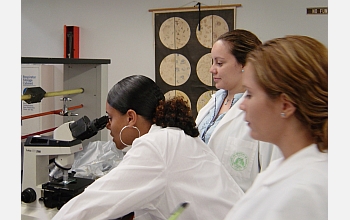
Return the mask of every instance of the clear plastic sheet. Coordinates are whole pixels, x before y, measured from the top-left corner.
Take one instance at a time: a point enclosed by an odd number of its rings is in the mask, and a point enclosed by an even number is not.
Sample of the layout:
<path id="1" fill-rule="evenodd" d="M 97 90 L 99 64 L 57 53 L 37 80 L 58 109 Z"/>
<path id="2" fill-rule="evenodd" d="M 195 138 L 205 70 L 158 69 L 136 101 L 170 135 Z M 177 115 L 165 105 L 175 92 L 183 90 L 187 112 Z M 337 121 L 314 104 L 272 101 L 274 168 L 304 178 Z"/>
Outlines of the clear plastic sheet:
<path id="1" fill-rule="evenodd" d="M 117 149 L 113 141 L 95 141 L 89 143 L 88 146 L 85 146 L 82 151 L 75 153 L 75 157 L 74 162 L 70 171 L 70 172 L 75 171 L 74 177 L 78 177 L 92 179 L 96 179 L 106 174 L 120 163 L 123 158 L 124 154 L 122 150 Z"/>

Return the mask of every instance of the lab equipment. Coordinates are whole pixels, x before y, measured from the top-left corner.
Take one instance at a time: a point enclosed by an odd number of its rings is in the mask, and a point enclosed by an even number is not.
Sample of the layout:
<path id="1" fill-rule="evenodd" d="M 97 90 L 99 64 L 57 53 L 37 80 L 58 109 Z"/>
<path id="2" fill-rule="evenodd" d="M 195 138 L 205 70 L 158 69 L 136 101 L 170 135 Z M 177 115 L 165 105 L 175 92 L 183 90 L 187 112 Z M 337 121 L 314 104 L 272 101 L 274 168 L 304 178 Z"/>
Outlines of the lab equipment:
<path id="1" fill-rule="evenodd" d="M 68 173 L 74 162 L 74 154 L 79 151 L 83 150 L 82 141 L 90 138 L 94 136 L 101 130 L 106 127 L 108 120 L 108 116 L 103 116 L 92 121 L 86 116 L 85 116 L 76 121 L 66 122 L 54 130 L 53 134 L 53 138 L 42 136 L 37 137 L 33 136 L 27 138 L 24 145 L 23 166 L 23 177 L 21 199 L 25 207 L 22 211 L 22 217 L 24 212 L 29 213 L 34 213 L 36 209 L 42 208 L 44 204 L 45 209 L 60 208 L 73 197 L 83 192 L 83 190 L 95 180 L 75 177 L 74 174 Z M 57 178 L 57 174 L 61 172 L 62 176 Z"/>

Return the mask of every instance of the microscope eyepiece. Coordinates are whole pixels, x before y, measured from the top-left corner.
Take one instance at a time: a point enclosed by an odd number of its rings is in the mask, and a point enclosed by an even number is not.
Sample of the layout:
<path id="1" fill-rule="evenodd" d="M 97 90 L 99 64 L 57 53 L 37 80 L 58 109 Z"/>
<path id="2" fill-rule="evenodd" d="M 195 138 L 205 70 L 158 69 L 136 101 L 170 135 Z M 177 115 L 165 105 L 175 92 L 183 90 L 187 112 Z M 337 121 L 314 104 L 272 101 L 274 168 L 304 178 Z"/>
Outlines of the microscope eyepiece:
<path id="1" fill-rule="evenodd" d="M 77 139 L 84 140 L 92 137 L 97 134 L 98 131 L 101 130 L 106 127 L 106 125 L 108 121 L 108 116 L 103 116 L 99 118 L 95 119 L 91 122 L 87 116 L 83 116 L 82 118 L 70 124 L 69 126 L 73 137 Z"/>
<path id="2" fill-rule="evenodd" d="M 106 127 L 106 125 L 108 121 L 108 116 L 104 115 L 106 116 L 103 116 L 99 118 L 92 121 L 91 126 L 95 128 L 93 129 L 98 131 Z"/>

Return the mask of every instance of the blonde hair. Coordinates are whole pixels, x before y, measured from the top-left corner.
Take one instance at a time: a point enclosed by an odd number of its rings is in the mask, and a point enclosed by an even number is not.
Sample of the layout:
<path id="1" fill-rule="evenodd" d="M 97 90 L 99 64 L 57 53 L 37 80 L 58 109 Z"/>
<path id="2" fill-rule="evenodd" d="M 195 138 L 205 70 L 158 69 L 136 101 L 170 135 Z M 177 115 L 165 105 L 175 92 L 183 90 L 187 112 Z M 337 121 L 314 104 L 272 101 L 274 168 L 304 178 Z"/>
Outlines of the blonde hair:
<path id="1" fill-rule="evenodd" d="M 280 94 L 284 93 L 296 108 L 295 116 L 305 125 L 314 137 L 320 151 L 323 152 L 328 151 L 328 50 L 322 43 L 310 37 L 304 36 L 287 36 L 283 38 L 277 38 L 266 42 L 248 55 L 247 60 L 254 66 L 258 83 L 272 99 L 277 98 Z"/>

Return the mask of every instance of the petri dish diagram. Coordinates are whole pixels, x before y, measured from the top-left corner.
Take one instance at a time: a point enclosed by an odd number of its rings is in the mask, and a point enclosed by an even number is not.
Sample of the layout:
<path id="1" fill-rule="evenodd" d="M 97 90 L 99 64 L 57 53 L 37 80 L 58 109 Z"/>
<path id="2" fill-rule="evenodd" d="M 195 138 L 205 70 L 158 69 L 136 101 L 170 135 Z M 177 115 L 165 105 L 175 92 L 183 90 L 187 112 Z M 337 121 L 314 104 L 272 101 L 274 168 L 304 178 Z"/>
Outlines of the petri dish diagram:
<path id="1" fill-rule="evenodd" d="M 212 48 L 213 43 L 217 40 L 218 37 L 229 30 L 227 22 L 221 17 L 216 15 L 211 15 L 204 17 L 200 22 L 200 30 L 198 30 L 198 25 L 196 29 L 196 34 L 197 38 L 201 45 L 202 45 L 207 48 Z"/>
<path id="2" fill-rule="evenodd" d="M 213 79 L 211 72 L 210 74 L 210 69 L 212 64 L 212 60 L 211 55 L 212 54 L 208 53 L 204 55 L 199 59 L 199 60 L 196 67 L 196 72 L 199 79 L 202 83 L 208 86 L 213 86 L 215 85 Z"/>
<path id="3" fill-rule="evenodd" d="M 160 70 L 160 75 L 164 82 L 172 86 L 179 86 L 183 84 L 189 79 L 191 72 L 191 67 L 189 62 L 188 59 L 184 56 L 180 54 L 174 53 L 176 54 L 170 54 L 164 58 L 161 62 L 159 72 Z"/>
<path id="4" fill-rule="evenodd" d="M 213 93 L 214 95 L 216 91 L 214 90 L 210 90 L 205 92 L 200 95 L 197 101 L 197 106 L 196 104 L 197 110 L 198 113 L 207 103 L 210 99 Z"/>
<path id="5" fill-rule="evenodd" d="M 164 46 L 170 49 L 179 49 L 185 46 L 188 42 L 190 38 L 191 33 L 189 24 L 183 19 L 179 17 L 171 17 L 166 20 L 162 23 L 160 28 L 159 31 L 159 37 Z"/>

